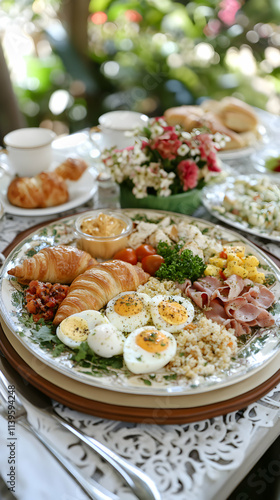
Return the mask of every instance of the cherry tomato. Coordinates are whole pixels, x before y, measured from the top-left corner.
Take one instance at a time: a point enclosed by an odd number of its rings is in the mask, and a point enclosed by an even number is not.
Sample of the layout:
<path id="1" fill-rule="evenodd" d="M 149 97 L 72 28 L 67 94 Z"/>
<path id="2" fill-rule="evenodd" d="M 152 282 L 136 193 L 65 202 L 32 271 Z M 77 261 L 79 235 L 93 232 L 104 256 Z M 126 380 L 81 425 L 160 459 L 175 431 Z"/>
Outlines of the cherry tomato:
<path id="1" fill-rule="evenodd" d="M 143 244 L 136 248 L 135 252 L 139 261 L 142 261 L 142 259 L 149 255 L 157 254 L 156 253 L 156 249 L 150 245 L 148 244 Z"/>
<path id="2" fill-rule="evenodd" d="M 121 260 L 129 263 L 133 265 L 136 265 L 137 263 L 137 256 L 135 252 L 132 248 L 126 248 L 119 251 L 114 255 L 113 259 Z"/>
<path id="3" fill-rule="evenodd" d="M 152 254 L 154 255 L 149 255 L 143 258 L 142 262 L 142 266 L 143 270 L 153 276 L 160 267 L 164 262 L 164 258 L 161 256 L 157 254 Z"/>

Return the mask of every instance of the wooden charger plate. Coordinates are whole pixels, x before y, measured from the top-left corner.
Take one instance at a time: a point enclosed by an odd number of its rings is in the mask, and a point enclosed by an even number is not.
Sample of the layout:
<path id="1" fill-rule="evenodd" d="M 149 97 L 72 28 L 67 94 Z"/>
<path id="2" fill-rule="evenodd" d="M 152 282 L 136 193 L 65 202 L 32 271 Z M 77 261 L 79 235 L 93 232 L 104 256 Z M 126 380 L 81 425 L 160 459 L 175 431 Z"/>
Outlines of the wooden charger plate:
<path id="1" fill-rule="evenodd" d="M 81 382 L 74 381 L 45 365 L 28 351 L 12 333 L 11 337 L 8 329 L 4 323 L 0 329 L 0 347 L 9 362 L 26 380 L 53 399 L 75 410 L 103 418 L 124 421 L 164 425 L 169 424 L 177 424 L 194 422 L 221 415 L 243 408 L 261 398 L 277 385 L 280 380 L 280 370 L 278 369 L 280 360 L 280 353 L 256 373 L 247 379 L 228 387 L 211 391 L 205 393 L 183 396 L 145 396 L 121 393 L 93 387 Z M 32 232 L 47 224 L 44 222 L 26 230 L 18 235 L 3 253 L 6 257 L 16 245 Z M 280 260 L 273 257 L 274 262 L 280 267 Z"/>

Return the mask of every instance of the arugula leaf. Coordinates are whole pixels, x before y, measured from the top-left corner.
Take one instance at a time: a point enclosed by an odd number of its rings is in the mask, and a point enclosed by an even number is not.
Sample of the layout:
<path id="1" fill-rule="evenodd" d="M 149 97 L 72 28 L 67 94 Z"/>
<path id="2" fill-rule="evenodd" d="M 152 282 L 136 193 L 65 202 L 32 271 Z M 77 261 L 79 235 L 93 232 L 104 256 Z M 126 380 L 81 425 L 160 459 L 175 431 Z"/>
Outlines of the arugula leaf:
<path id="1" fill-rule="evenodd" d="M 52 332 L 51 327 L 47 326 L 48 325 L 43 325 L 38 331 L 34 330 L 32 330 L 32 337 L 36 339 L 39 342 L 46 342 L 53 341 L 55 336 Z"/>

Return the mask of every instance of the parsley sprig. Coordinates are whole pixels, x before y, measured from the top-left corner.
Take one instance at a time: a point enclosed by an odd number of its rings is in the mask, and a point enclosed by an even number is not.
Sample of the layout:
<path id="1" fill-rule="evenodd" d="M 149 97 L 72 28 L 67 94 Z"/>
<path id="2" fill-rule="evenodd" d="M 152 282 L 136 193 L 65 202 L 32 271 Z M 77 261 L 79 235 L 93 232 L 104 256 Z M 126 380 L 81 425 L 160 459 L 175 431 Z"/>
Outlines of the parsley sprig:
<path id="1" fill-rule="evenodd" d="M 192 251 L 188 249 L 181 251 L 183 243 L 171 245 L 165 242 L 160 241 L 157 248 L 157 253 L 163 257 L 165 261 L 154 275 L 160 279 L 176 281 L 182 283 L 187 279 L 194 281 L 203 275 L 206 266 L 203 260 L 197 255 L 193 255 Z"/>

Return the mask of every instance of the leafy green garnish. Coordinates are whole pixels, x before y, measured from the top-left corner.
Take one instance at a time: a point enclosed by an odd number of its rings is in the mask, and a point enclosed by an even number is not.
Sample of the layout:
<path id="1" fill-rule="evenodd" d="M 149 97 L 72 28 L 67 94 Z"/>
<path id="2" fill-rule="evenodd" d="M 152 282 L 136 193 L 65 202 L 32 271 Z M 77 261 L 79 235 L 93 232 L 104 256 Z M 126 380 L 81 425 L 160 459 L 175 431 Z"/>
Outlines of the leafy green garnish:
<path id="1" fill-rule="evenodd" d="M 270 308 L 269 312 L 273 315 L 280 314 L 280 302 L 277 302 Z"/>
<path id="2" fill-rule="evenodd" d="M 71 359 L 73 361 L 78 365 L 82 367 L 91 367 L 91 375 L 98 376 L 105 374 L 117 374 L 113 369 L 119 369 L 123 367 L 123 359 L 121 355 L 110 357 L 112 358 L 104 358 L 99 356 L 95 354 L 89 346 L 87 342 L 82 342 L 76 352 L 72 354 Z"/>
<path id="3" fill-rule="evenodd" d="M 186 279 L 190 279 L 192 282 L 202 276 L 206 267 L 204 261 L 197 255 L 193 255 L 193 251 L 186 249 L 180 252 L 183 244 L 179 244 L 169 245 L 168 243 L 160 241 L 157 248 L 157 253 L 163 257 L 165 261 L 154 275 L 160 279 L 176 281 L 183 283 Z"/>
<path id="4" fill-rule="evenodd" d="M 175 373 L 171 375 L 167 375 L 163 377 L 165 380 L 176 380 L 177 378 L 177 374 Z"/>
<path id="5" fill-rule="evenodd" d="M 152 382 L 151 381 L 147 379 L 141 378 L 141 379 L 144 383 L 145 385 L 150 386 L 152 385 Z"/>

